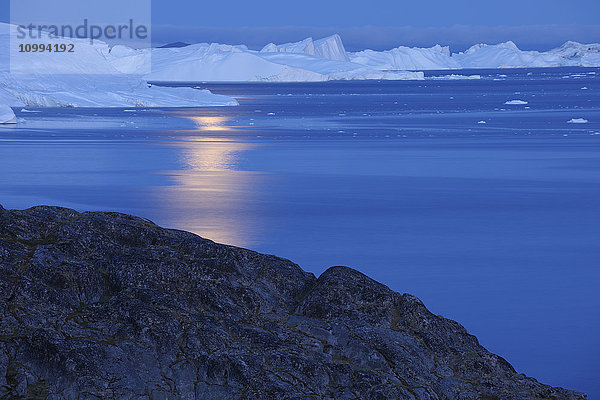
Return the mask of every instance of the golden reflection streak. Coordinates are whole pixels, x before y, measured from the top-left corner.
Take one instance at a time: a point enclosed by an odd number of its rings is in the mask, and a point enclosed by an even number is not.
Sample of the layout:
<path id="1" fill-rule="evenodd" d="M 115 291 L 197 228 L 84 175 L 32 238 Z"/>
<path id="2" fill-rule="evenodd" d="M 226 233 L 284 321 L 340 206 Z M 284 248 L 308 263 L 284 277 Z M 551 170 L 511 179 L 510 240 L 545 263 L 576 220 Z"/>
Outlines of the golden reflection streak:
<path id="1" fill-rule="evenodd" d="M 239 153 L 250 150 L 256 146 L 222 137 L 183 136 L 175 145 L 181 149 L 181 158 L 185 166 L 182 170 L 169 172 L 177 185 L 164 188 L 168 203 L 176 211 L 172 219 L 175 227 L 190 231 L 217 242 L 247 247 L 252 244 L 251 240 L 259 222 L 252 219 L 252 213 L 247 211 L 247 206 L 252 198 L 256 195 L 255 184 L 258 177 L 254 173 L 237 170 Z M 181 116 L 195 122 L 197 132 L 226 132 L 233 129 L 226 125 L 229 119 L 223 116 L 192 116 L 185 114 Z"/>

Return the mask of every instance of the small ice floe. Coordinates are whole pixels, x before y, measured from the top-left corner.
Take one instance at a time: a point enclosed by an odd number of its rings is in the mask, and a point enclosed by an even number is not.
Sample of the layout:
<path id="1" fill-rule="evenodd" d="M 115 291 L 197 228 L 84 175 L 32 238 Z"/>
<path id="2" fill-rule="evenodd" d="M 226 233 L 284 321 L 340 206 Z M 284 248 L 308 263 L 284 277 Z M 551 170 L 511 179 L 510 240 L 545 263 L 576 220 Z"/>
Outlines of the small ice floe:
<path id="1" fill-rule="evenodd" d="M 132 109 L 127 109 L 123 110 L 123 112 L 135 112 L 138 110 Z"/>
<path id="2" fill-rule="evenodd" d="M 33 110 L 21 109 L 21 112 L 24 113 L 39 113 L 42 111 Z"/>
<path id="3" fill-rule="evenodd" d="M 566 122 L 568 123 L 579 124 L 583 124 L 588 123 L 588 120 L 587 120 L 583 118 L 574 118 Z"/>
<path id="4" fill-rule="evenodd" d="M 529 103 L 527 101 L 519 100 L 511 100 L 504 103 L 506 105 L 525 105 Z"/>
<path id="5" fill-rule="evenodd" d="M 272 112 L 271 112 L 266 115 L 273 116 L 276 114 Z"/>
<path id="6" fill-rule="evenodd" d="M 434 80 L 477 80 L 481 79 L 481 75 L 467 75 L 453 74 L 449 74 L 451 75 L 436 76 L 432 76 L 427 78 L 427 79 Z"/>
<path id="7" fill-rule="evenodd" d="M 588 87 L 582 87 L 581 90 L 588 90 Z"/>
<path id="8" fill-rule="evenodd" d="M 487 122 L 483 120 L 476 122 L 479 124 L 486 124 Z"/>

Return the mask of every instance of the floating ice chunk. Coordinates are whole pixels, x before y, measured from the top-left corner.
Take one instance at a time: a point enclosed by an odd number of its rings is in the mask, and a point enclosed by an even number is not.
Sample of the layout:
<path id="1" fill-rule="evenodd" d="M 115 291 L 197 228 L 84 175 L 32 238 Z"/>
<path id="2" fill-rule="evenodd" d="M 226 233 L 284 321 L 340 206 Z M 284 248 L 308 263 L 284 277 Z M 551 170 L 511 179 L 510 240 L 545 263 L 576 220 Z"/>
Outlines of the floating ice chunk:
<path id="1" fill-rule="evenodd" d="M 588 90 L 588 88 L 586 87 L 582 87 L 581 90 Z"/>
<path id="2" fill-rule="evenodd" d="M 506 105 L 525 105 L 529 103 L 527 101 L 519 100 L 511 100 L 504 103 Z"/>
<path id="3" fill-rule="evenodd" d="M 40 113 L 41 111 L 32 110 L 22 109 L 21 108 L 21 112 L 24 113 Z"/>
<path id="4" fill-rule="evenodd" d="M 18 121 L 16 121 L 16 117 L 13 111 L 9 106 L 2 104 L 0 104 L 0 124 L 14 124 Z"/>
<path id="5" fill-rule="evenodd" d="M 486 124 L 487 122 L 483 120 L 479 121 L 478 120 L 478 124 Z"/>
<path id="6" fill-rule="evenodd" d="M 426 79 L 435 80 L 476 80 L 481 79 L 481 75 L 467 75 L 453 74 L 449 74 L 451 75 L 435 76 L 429 77 Z"/>
<path id="7" fill-rule="evenodd" d="M 583 118 L 574 118 L 566 122 L 569 123 L 584 124 L 589 122 L 589 121 Z"/>

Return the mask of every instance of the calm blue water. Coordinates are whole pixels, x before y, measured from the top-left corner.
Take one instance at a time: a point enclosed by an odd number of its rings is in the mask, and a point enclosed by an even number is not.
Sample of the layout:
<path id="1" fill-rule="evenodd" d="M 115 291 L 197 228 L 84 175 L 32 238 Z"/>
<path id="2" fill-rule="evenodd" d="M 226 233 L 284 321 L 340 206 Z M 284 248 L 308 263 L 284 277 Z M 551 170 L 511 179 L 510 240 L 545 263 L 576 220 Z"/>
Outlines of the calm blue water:
<path id="1" fill-rule="evenodd" d="M 351 265 L 398 291 L 417 294 L 433 312 L 459 321 L 489 349 L 505 357 L 516 369 L 547 383 L 588 392 L 591 398 L 600 397 L 600 347 L 597 340 L 600 333 L 600 69 L 567 69 L 460 71 L 464 75 L 481 74 L 481 80 L 405 82 L 346 82 L 307 84 L 190 84 L 237 97 L 240 107 L 172 110 L 50 109 L 19 112 L 19 127 L 0 129 L 0 204 L 7 208 L 24 208 L 42 203 L 72 207 L 81 210 L 117 210 L 149 218 L 162 225 L 192 231 L 209 238 L 287 257 L 316 274 L 333 265 Z M 566 122 L 579 117 L 589 121 L 580 125 Z M 505 105 L 508 100 L 524 100 L 527 104 Z M 429 77 L 449 73 L 431 71 Z"/>

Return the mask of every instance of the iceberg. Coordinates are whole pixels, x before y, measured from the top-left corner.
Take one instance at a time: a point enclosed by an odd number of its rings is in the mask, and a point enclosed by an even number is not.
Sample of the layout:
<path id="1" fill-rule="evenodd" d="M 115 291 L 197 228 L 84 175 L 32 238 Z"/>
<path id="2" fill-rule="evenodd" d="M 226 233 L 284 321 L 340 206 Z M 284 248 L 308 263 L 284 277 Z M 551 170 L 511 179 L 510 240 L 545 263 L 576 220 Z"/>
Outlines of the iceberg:
<path id="1" fill-rule="evenodd" d="M 350 62 L 339 35 L 335 35 L 314 42 L 311 38 L 298 42 L 279 45 L 269 44 L 259 51 L 250 50 L 245 45 L 231 45 L 202 43 L 179 48 L 162 48 L 133 50 L 116 46 L 108 52 L 107 58 L 113 67 L 122 73 L 141 74 L 146 70 L 151 69 L 150 73 L 143 75 L 145 80 L 153 82 L 311 82 L 338 80 L 397 80 L 404 79 L 419 80 L 424 79 L 423 72 L 385 71 Z"/>
<path id="2" fill-rule="evenodd" d="M 31 59 L 35 63 L 14 63 L 10 66 L 10 61 L 6 55 L 0 56 L 0 104 L 5 104 L 15 107 L 188 107 L 215 106 L 229 106 L 238 104 L 236 100 L 226 96 L 216 95 L 207 90 L 199 90 L 191 88 L 178 88 L 160 87 L 149 85 L 143 76 L 120 71 L 111 61 L 109 54 L 114 51 L 123 57 L 139 54 L 134 50 L 121 46 L 116 46 L 112 49 L 105 43 L 96 40 L 92 45 L 88 40 L 65 38 L 54 38 L 52 43 L 65 44 L 72 44 L 76 45 L 77 57 L 65 61 L 64 55 L 56 53 L 47 53 Z M 9 48 L 11 36 L 17 34 L 15 25 L 0 24 L 0 47 Z M 146 62 L 142 57 L 136 61 L 140 65 Z"/>
<path id="3" fill-rule="evenodd" d="M 261 50 L 261 53 L 287 53 L 306 54 L 325 59 L 337 61 L 350 61 L 341 38 L 338 34 L 334 34 L 334 35 L 314 41 L 310 37 L 299 42 L 280 44 L 282 45 L 275 45 L 274 43 L 270 43 Z"/>
<path id="4" fill-rule="evenodd" d="M 508 42 L 492 45 L 480 44 L 473 46 L 463 53 L 457 53 L 450 56 L 463 68 L 505 68 L 559 66 L 560 64 L 559 60 L 551 54 L 534 51 L 521 51 L 513 41 Z"/>
<path id="5" fill-rule="evenodd" d="M 584 124 L 589 122 L 589 121 L 583 118 L 574 118 L 568 121 L 567 122 L 567 123 L 576 124 Z"/>
<path id="6" fill-rule="evenodd" d="M 510 100 L 505 102 L 504 104 L 507 105 L 526 105 L 529 103 L 526 101 L 520 100 L 516 99 L 518 100 Z"/>
<path id="7" fill-rule="evenodd" d="M 402 46 L 386 51 L 365 50 L 358 52 L 347 52 L 338 34 L 317 40 L 307 38 L 301 41 L 281 44 L 269 43 L 259 51 L 254 51 L 243 45 L 231 45 L 202 43 L 183 47 L 134 50 L 115 46 L 109 52 L 107 57 L 114 68 L 123 73 L 143 75 L 146 80 L 156 82 L 311 82 L 338 80 L 399 80 L 403 79 L 424 80 L 423 70 L 452 70 L 478 68 L 504 68 L 570 66 L 600 66 L 600 45 L 584 45 L 569 41 L 559 48 L 548 52 L 522 51 L 512 41 L 494 45 L 478 44 L 461 53 L 451 53 L 449 47 L 437 45 L 430 48 L 411 48 Z M 452 74 L 448 76 L 434 76 L 426 79 L 448 80 L 457 79 L 479 79 L 481 76 Z M 146 74 L 141 71 L 152 70 Z"/>
<path id="8" fill-rule="evenodd" d="M 0 104 L 0 124 L 14 124 L 18 121 L 16 121 L 16 117 L 13 111 L 9 106 L 4 104 Z"/>
<path id="9" fill-rule="evenodd" d="M 520 50 L 514 42 L 510 41 L 493 45 L 477 44 L 463 52 L 451 54 L 448 48 L 439 45 L 429 48 L 417 48 L 399 47 L 391 50 L 383 51 L 366 50 L 348 54 L 352 62 L 379 69 L 424 70 L 473 69 L 520 68 L 572 66 L 593 67 L 600 67 L 600 44 L 581 44 L 574 42 L 567 42 L 560 47 L 546 52 Z"/>
<path id="10" fill-rule="evenodd" d="M 445 47 L 437 45 L 430 48 L 411 48 L 402 46 L 386 51 L 380 51 L 366 50 L 350 54 L 350 60 L 355 63 L 383 70 L 435 70 L 458 69 L 463 67 L 456 61 L 451 58 L 449 47 Z"/>
<path id="11" fill-rule="evenodd" d="M 428 48 L 397 47 L 386 51 L 365 50 L 357 52 L 347 52 L 340 36 L 336 34 L 319 40 L 309 38 L 296 42 L 280 44 L 269 43 L 260 50 L 253 50 L 244 45 L 232 45 L 213 43 L 170 45 L 157 48 L 134 49 L 120 45 L 110 47 L 105 43 L 97 41 L 91 44 L 86 40 L 64 38 L 58 39 L 60 43 L 77 44 L 78 56 L 74 63 L 65 63 L 61 56 L 56 54 L 36 58 L 36 62 L 8 70 L 8 61 L 0 59 L 0 102 L 13 106 L 114 107 L 180 107 L 237 105 L 236 99 L 191 88 L 171 88 L 147 84 L 153 82 L 317 82 L 336 80 L 424 80 L 424 70 L 452 70 L 476 68 L 498 68 L 576 66 L 600 66 L 600 44 L 583 44 L 568 42 L 556 49 L 545 52 L 521 51 L 513 41 L 494 45 L 478 44 L 461 53 L 451 53 L 449 47 L 438 45 Z M 0 23 L 0 46 L 7 44 L 16 27 Z M 451 75 L 427 77 L 433 80 L 480 79 L 480 75 Z M 53 74 L 27 73 L 32 67 Z"/>

